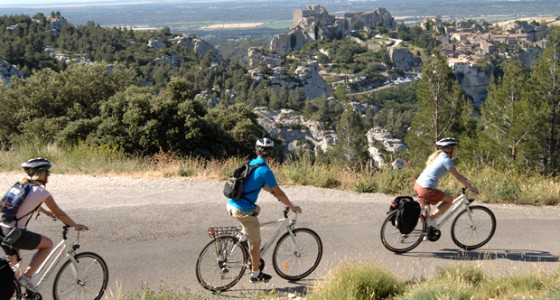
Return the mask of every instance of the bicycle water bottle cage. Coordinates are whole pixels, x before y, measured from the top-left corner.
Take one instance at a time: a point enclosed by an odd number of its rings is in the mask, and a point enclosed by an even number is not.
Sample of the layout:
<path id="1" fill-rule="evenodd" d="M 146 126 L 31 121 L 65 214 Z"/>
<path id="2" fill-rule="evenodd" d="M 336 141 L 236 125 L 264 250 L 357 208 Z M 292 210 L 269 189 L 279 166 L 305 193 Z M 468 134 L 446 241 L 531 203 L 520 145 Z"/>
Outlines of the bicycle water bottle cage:
<path id="1" fill-rule="evenodd" d="M 469 198 L 468 201 L 470 203 L 474 202 L 476 200 L 473 198 Z"/>

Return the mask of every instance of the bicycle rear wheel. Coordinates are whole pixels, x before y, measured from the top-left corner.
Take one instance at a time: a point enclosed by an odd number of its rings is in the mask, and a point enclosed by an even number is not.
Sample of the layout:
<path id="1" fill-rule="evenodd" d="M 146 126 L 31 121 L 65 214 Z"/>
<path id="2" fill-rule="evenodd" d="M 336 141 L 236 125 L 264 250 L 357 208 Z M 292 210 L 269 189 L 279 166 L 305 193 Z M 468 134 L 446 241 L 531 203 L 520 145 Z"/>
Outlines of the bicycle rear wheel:
<path id="1" fill-rule="evenodd" d="M 107 265 L 103 258 L 97 254 L 92 252 L 83 252 L 75 255 L 76 265 L 72 259 L 68 259 L 61 267 L 54 280 L 53 287 L 53 296 L 55 300 L 75 299 L 77 300 L 81 299 L 88 300 L 94 299 L 96 300 L 101 299 L 107 287 L 109 274 Z"/>
<path id="2" fill-rule="evenodd" d="M 466 250 L 472 250 L 483 246 L 492 238 L 496 228 L 496 220 L 494 214 L 487 208 L 483 206 L 471 206 L 457 215 L 452 224 L 451 231 L 453 242 L 458 246 Z"/>
<path id="3" fill-rule="evenodd" d="M 22 294 L 22 291 L 18 283 L 17 279 L 14 278 L 11 286 L 3 286 L 0 290 L 1 290 L 0 295 L 0 299 L 4 299 L 3 296 L 5 296 L 4 292 L 9 293 L 7 294 L 12 293 L 12 296 L 8 299 L 13 300 L 23 300 L 25 299 Z"/>
<path id="4" fill-rule="evenodd" d="M 323 248 L 321 239 L 318 234 L 312 230 L 307 228 L 292 229 L 293 235 L 288 232 L 281 236 L 278 241 L 273 252 L 273 266 L 277 274 L 281 277 L 288 280 L 299 280 L 304 278 L 311 274 L 316 268 L 321 261 Z"/>
<path id="5" fill-rule="evenodd" d="M 394 224 L 394 219 L 396 218 L 397 210 L 393 210 L 383 221 L 380 233 L 382 243 L 387 249 L 395 253 L 405 253 L 417 247 L 422 241 L 427 229 L 426 223 L 424 217 L 420 216 L 417 224 L 413 231 L 408 234 L 402 234 L 398 228 Z"/>
<path id="6" fill-rule="evenodd" d="M 224 291 L 232 287 L 242 278 L 249 263 L 249 256 L 246 248 L 237 243 L 238 239 L 230 236 L 227 236 L 214 239 L 205 246 L 198 257 L 196 265 L 196 273 L 197 279 L 202 287 L 213 292 L 219 292 Z"/>

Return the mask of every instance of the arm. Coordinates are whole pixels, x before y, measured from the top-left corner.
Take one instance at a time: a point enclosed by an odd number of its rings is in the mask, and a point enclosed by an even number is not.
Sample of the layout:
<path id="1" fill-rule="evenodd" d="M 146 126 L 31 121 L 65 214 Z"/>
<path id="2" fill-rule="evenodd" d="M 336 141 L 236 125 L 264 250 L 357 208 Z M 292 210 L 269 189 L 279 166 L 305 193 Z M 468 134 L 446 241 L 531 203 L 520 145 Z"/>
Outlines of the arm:
<path id="1" fill-rule="evenodd" d="M 453 168 L 448 171 L 454 176 L 454 177 L 466 187 L 468 187 L 472 192 L 477 193 L 478 191 L 476 187 L 468 180 L 454 168 Z"/>
<path id="2" fill-rule="evenodd" d="M 88 230 L 89 228 L 85 225 L 79 224 L 75 222 L 57 205 L 52 196 L 49 196 L 44 202 L 51 212 L 51 218 L 53 215 L 64 223 L 76 229 L 77 230 Z M 47 210 L 42 209 L 45 211 Z"/>
<path id="3" fill-rule="evenodd" d="M 277 200 L 281 202 L 291 210 L 295 213 L 301 213 L 302 211 L 300 207 L 298 206 L 294 206 L 282 189 L 281 189 L 278 185 L 272 188 L 268 188 L 267 186 L 263 187 L 272 194 Z"/>

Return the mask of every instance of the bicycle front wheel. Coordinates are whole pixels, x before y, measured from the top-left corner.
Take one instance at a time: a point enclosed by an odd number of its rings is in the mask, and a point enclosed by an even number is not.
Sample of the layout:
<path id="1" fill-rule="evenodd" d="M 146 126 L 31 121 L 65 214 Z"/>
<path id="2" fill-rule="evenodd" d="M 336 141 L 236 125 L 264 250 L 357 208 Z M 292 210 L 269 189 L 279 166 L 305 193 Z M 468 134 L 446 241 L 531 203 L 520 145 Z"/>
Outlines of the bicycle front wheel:
<path id="1" fill-rule="evenodd" d="M 453 242 L 458 246 L 466 250 L 472 250 L 484 246 L 492 237 L 496 228 L 496 220 L 494 215 L 491 210 L 483 206 L 472 206 L 459 213 L 452 223 L 451 232 Z"/>
<path id="2" fill-rule="evenodd" d="M 281 236 L 277 243 L 273 252 L 273 266 L 277 274 L 281 277 L 288 280 L 299 280 L 304 278 L 311 274 L 316 268 L 321 261 L 323 249 L 322 242 L 318 234 L 312 230 L 307 228 L 298 228 L 292 230 L 293 234 L 287 232 Z"/>
<path id="3" fill-rule="evenodd" d="M 422 241 L 427 229 L 426 223 L 424 217 L 420 216 L 417 224 L 413 231 L 408 234 L 402 234 L 399 229 L 395 226 L 394 221 L 396 217 L 397 211 L 396 209 L 387 216 L 382 224 L 380 234 L 383 245 L 389 250 L 395 253 L 405 253 L 417 247 Z"/>
<path id="4" fill-rule="evenodd" d="M 83 252 L 75 255 L 74 260 L 68 259 L 61 267 L 54 280 L 53 287 L 53 296 L 55 300 L 78 299 L 90 300 L 93 299 L 98 300 L 102 297 L 107 287 L 109 274 L 107 265 L 103 258 L 97 254 L 92 252 Z"/>
<path id="5" fill-rule="evenodd" d="M 240 244 L 237 244 L 238 239 L 230 236 L 226 236 L 214 239 L 205 246 L 198 257 L 196 265 L 196 273 L 197 279 L 202 287 L 213 292 L 220 292 L 228 289 L 232 287 L 242 278 L 249 263 L 249 258 L 247 249 Z"/>

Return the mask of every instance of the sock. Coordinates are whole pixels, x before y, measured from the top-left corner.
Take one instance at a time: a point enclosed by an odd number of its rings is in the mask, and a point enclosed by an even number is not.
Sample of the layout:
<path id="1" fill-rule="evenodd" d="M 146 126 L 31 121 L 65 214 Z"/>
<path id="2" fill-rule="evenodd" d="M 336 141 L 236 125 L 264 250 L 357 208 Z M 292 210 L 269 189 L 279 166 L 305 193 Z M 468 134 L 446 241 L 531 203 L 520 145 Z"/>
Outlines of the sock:
<path id="1" fill-rule="evenodd" d="M 252 276 L 256 278 L 257 277 L 259 276 L 261 272 L 260 271 L 259 269 L 258 271 L 256 271 L 252 272 Z"/>

